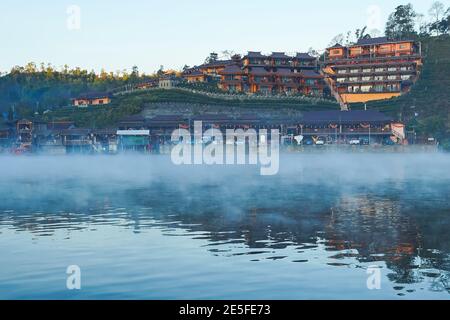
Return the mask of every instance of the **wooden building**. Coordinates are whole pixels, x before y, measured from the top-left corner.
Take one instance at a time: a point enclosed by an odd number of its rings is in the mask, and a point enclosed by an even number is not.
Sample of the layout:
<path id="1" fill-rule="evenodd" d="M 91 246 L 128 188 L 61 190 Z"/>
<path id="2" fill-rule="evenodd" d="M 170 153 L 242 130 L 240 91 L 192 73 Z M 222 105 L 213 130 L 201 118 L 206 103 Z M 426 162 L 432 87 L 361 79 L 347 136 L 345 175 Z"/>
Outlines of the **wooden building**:
<path id="1" fill-rule="evenodd" d="M 237 63 L 228 66 L 219 73 L 221 76 L 220 87 L 225 90 L 232 92 L 243 92 L 252 94 L 273 95 L 283 94 L 286 95 L 299 94 L 317 96 L 322 96 L 324 87 L 323 76 L 318 73 L 318 68 L 317 59 L 306 53 L 299 53 L 294 56 L 287 55 L 283 52 L 274 52 L 268 56 L 261 54 L 261 52 L 249 52 L 238 65 Z"/>
<path id="2" fill-rule="evenodd" d="M 162 89 L 171 89 L 175 88 L 178 84 L 179 83 L 179 79 L 177 77 L 171 76 L 165 76 L 159 79 L 159 88 Z"/>
<path id="3" fill-rule="evenodd" d="M 81 107 L 98 106 L 107 105 L 111 103 L 111 95 L 108 93 L 88 93 L 90 94 L 85 94 L 73 99 L 72 100 L 72 105 L 76 107 Z"/>
<path id="4" fill-rule="evenodd" d="M 220 73 L 226 68 L 231 65 L 238 64 L 241 62 L 241 55 L 233 55 L 232 59 L 226 60 L 214 60 L 204 64 L 188 69 L 183 72 L 183 77 L 188 83 L 192 83 L 219 82 L 221 77 Z"/>
<path id="5" fill-rule="evenodd" d="M 304 144 L 313 143 L 319 138 L 330 144 L 348 144 L 352 141 L 360 141 L 360 144 L 400 144 L 406 141 L 404 125 L 396 122 L 391 118 L 378 111 L 337 111 L 325 111 L 305 112 L 300 116 L 287 118 L 283 117 L 277 118 L 262 118 L 255 114 L 234 116 L 227 114 L 207 114 L 192 116 L 170 115 L 159 115 L 147 119 L 142 117 L 133 121 L 127 120 L 122 123 L 122 131 L 131 135 L 135 132 L 144 132 L 149 135 L 149 142 L 152 146 L 151 150 L 157 150 L 160 145 L 171 144 L 171 135 L 175 129 L 187 129 L 193 133 L 195 121 L 202 121 L 204 130 L 219 129 L 224 135 L 227 129 L 254 129 L 258 132 L 262 129 L 278 129 L 281 136 L 294 138 L 296 136 L 302 136 Z M 131 148 L 144 149 L 145 144 L 141 144 L 141 147 L 135 146 Z M 136 139 L 142 142 L 142 137 Z"/>
<path id="6" fill-rule="evenodd" d="M 344 104 L 364 102 L 387 99 L 399 96 L 404 93 L 408 92 L 419 76 L 422 62 L 421 44 L 413 41 L 391 41 L 385 37 L 361 39 L 354 45 L 346 47 L 338 44 L 327 49 L 323 66 L 323 72 L 327 75 L 326 80 L 333 93 L 337 94 Z"/>

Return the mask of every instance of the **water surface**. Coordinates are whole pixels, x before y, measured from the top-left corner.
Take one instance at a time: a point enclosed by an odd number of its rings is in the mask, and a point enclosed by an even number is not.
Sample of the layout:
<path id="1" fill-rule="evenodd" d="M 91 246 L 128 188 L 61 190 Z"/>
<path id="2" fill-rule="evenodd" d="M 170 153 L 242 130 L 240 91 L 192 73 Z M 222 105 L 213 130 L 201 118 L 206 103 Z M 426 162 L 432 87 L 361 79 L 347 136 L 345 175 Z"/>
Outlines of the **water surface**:
<path id="1" fill-rule="evenodd" d="M 258 167 L 176 167 L 164 156 L 76 157 L 0 157 L 0 299 L 450 299 L 450 251 L 450 157 L 445 155 L 397 154 L 319 154 L 321 155 L 282 155 L 279 176 L 260 177 Z M 66 267 L 77 264 L 82 269 L 82 290 L 69 292 L 66 287 Z M 381 268 L 381 290 L 367 289 L 367 268 L 375 266 Z"/>

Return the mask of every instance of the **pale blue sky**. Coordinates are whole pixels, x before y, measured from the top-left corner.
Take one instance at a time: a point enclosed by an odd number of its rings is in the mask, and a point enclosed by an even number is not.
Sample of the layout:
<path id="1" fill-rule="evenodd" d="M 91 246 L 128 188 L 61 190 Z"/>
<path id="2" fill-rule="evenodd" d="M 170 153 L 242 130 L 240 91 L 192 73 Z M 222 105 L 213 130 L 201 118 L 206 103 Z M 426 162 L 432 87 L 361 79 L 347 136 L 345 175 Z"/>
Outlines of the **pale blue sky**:
<path id="1" fill-rule="evenodd" d="M 306 1 L 298 0 L 230 0 L 226 1 L 202 0 L 167 0 L 163 1 L 141 0 L 118 1 L 114 0 L 42 0 L 38 1 L 20 0 L 0 0 L 0 40 L 0 71 L 6 71 L 15 65 L 23 65 L 30 61 L 51 63 L 58 67 L 66 63 L 71 66 L 78 66 L 89 69 L 113 71 L 127 69 L 136 64 L 141 71 L 148 73 L 155 71 L 162 65 L 166 68 L 180 68 L 185 64 L 191 65 L 200 64 L 211 51 L 232 50 L 240 54 L 250 50 L 269 52 L 274 51 L 306 51 L 311 47 L 323 50 L 335 35 L 358 28 L 370 23 L 384 27 L 387 17 L 397 5 L 407 3 L 407 1 L 387 0 L 368 1 L 360 0 L 333 1 L 329 0 Z M 70 31 L 66 25 L 68 17 L 66 10 L 71 4 L 81 7 L 81 30 Z M 416 10 L 426 15 L 433 0 L 410 0 Z M 380 7 L 380 20 L 370 18 L 368 10 L 370 6 Z M 444 0 L 445 7 L 450 7 L 450 0 Z"/>

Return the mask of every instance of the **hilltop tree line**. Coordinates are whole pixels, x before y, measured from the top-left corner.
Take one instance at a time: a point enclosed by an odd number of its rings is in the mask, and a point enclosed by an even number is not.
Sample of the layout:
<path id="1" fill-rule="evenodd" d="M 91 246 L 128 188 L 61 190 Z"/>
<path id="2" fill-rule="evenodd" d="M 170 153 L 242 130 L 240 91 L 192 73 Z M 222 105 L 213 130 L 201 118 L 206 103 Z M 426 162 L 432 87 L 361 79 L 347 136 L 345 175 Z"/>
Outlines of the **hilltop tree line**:
<path id="1" fill-rule="evenodd" d="M 427 15 L 416 12 L 412 4 L 401 5 L 395 8 L 394 12 L 390 14 L 385 27 L 385 36 L 392 40 L 414 40 L 425 37 L 445 35 L 450 33 L 450 8 L 445 8 L 444 4 L 436 0 L 428 11 Z M 330 43 L 330 46 L 338 43 L 344 45 L 349 45 L 354 43 L 361 39 L 368 38 L 377 37 L 381 35 L 380 30 L 370 30 L 366 27 L 352 31 L 346 33 L 342 33 L 334 37 Z"/>
<path id="2" fill-rule="evenodd" d="M 24 66 L 16 66 L 8 73 L 1 75 L 0 80 L 0 112 L 2 120 L 9 120 L 19 117 L 31 117 L 36 113 L 41 114 L 49 110 L 69 105 L 72 98 L 90 92 L 107 92 L 113 89 L 122 87 L 126 85 L 143 82 L 153 78 L 153 75 L 140 74 L 137 67 L 132 67 L 132 72 L 127 72 L 126 70 L 114 72 L 107 72 L 103 70 L 98 74 L 94 72 L 79 68 L 70 68 L 66 65 L 62 67 L 57 68 L 50 64 L 41 63 L 39 66 L 32 62 Z"/>

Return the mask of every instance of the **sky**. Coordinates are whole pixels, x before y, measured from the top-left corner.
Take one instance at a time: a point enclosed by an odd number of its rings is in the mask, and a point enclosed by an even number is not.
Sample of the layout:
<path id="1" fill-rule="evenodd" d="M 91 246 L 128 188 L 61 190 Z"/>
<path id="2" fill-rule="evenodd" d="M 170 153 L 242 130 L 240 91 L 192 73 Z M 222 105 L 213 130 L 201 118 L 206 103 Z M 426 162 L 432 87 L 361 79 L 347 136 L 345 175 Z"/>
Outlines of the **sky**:
<path id="1" fill-rule="evenodd" d="M 321 0 L 314 1 L 294 0 L 230 0 L 226 1 L 204 0 L 129 0 L 125 1 L 109 0 L 42 0 L 38 1 L 20 0 L 0 0 L 0 72 L 9 71 L 14 65 L 24 65 L 29 62 L 50 63 L 57 67 L 65 65 L 99 71 L 103 68 L 107 71 L 130 70 L 135 64 L 141 72 L 152 73 L 162 65 L 166 69 L 180 69 L 185 65 L 200 65 L 211 52 L 222 52 L 226 50 L 242 53 L 249 51 L 264 51 L 301 52 L 310 49 L 323 50 L 337 34 L 369 25 L 369 29 L 379 29 L 383 31 L 386 20 L 395 7 L 408 1 L 386 0 L 349 0 L 343 1 Z M 417 12 L 427 15 L 433 0 L 410 0 Z M 442 0 L 445 6 L 450 8 L 450 0 Z"/>

